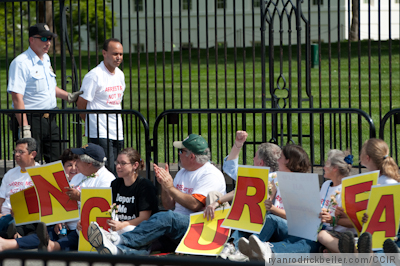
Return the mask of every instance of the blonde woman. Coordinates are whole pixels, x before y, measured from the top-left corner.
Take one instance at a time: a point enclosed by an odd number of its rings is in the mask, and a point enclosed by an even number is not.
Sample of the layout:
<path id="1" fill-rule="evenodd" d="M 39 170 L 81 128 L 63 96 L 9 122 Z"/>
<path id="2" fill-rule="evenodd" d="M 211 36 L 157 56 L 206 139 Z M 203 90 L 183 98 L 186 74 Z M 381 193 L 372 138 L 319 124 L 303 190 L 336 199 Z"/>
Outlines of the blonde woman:
<path id="1" fill-rule="evenodd" d="M 381 139 L 371 138 L 364 143 L 361 150 L 360 155 L 360 163 L 367 168 L 368 171 L 380 170 L 380 175 L 377 183 L 381 185 L 386 184 L 394 184 L 400 181 L 399 168 L 395 161 L 389 154 L 389 148 L 387 144 Z"/>

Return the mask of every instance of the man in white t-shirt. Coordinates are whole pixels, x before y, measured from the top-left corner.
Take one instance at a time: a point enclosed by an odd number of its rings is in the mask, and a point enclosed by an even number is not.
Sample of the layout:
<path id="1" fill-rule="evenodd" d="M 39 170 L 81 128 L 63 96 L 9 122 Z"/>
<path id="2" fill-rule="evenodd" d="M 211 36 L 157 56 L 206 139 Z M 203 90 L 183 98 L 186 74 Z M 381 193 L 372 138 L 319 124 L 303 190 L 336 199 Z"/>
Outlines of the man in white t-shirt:
<path id="1" fill-rule="evenodd" d="M 70 182 L 70 185 L 74 188 L 68 188 L 66 192 L 70 199 L 78 201 L 79 206 L 80 208 L 80 202 L 81 188 L 102 187 L 110 187 L 111 182 L 115 179 L 115 176 L 104 167 L 104 163 L 106 160 L 103 148 L 93 143 L 89 143 L 80 148 L 75 148 L 71 149 L 72 153 L 79 155 L 79 158 L 76 163 L 78 169 L 80 173 L 74 176 Z M 77 231 L 75 230 L 79 219 L 67 222 L 66 225 L 69 231 L 66 237 L 60 238 L 53 233 L 51 240 L 46 225 L 42 221 L 37 224 L 36 234 L 30 234 L 20 238 L 12 239 L 0 239 L 0 251 L 15 249 L 35 249 L 52 251 L 59 250 L 77 250 L 79 237 Z"/>
<path id="2" fill-rule="evenodd" d="M 92 223 L 89 227 L 88 234 L 89 241 L 97 250 L 100 254 L 142 254 L 147 252 L 150 244 L 162 237 L 170 241 L 171 246 L 176 246 L 184 235 L 189 225 L 191 213 L 201 211 L 205 206 L 207 194 L 211 191 L 219 191 L 223 196 L 226 192 L 225 180 L 222 173 L 213 165 L 209 162 L 210 156 L 210 152 L 206 140 L 200 136 L 195 134 L 191 134 L 183 141 L 177 141 L 173 143 L 174 147 L 178 148 L 181 169 L 173 180 L 169 173 L 167 164 L 164 169 L 154 164 L 155 175 L 162 188 L 161 196 L 163 205 L 168 211 L 154 214 L 146 221 L 141 222 L 134 230 L 125 233 L 116 238 L 111 238 L 107 232 L 100 228 L 96 223 Z"/>
<path id="3" fill-rule="evenodd" d="M 0 231 L 4 231 L 7 230 L 8 225 L 13 221 L 13 217 L 11 215 L 11 210 L 10 195 L 16 193 L 34 185 L 26 169 L 28 167 L 40 165 L 34 161 L 37 154 L 36 140 L 32 138 L 23 138 L 16 141 L 16 146 L 14 152 L 15 161 L 18 166 L 9 170 L 3 177 L 0 189 L 0 207 L 1 205 Z"/>
<path id="4" fill-rule="evenodd" d="M 103 54 L 104 60 L 96 67 L 86 74 L 82 82 L 81 91 L 84 93 L 77 99 L 77 107 L 80 109 L 95 110 L 121 110 L 121 103 L 125 88 L 125 80 L 124 73 L 118 67 L 121 63 L 123 59 L 123 47 L 119 40 L 113 38 L 105 41 L 103 47 Z M 123 145 L 123 126 L 120 114 L 82 114 L 81 118 L 86 121 L 86 136 L 88 136 L 91 143 L 95 143 L 103 147 L 108 159 L 107 168 L 115 174 L 114 162 L 117 157 L 118 151 L 122 149 Z"/>
<path id="5" fill-rule="evenodd" d="M 81 148 L 72 148 L 71 152 L 80 156 L 78 160 L 77 159 L 76 165 L 80 173 L 74 176 L 70 182 L 73 188 L 69 188 L 66 194 L 71 198 L 69 199 L 78 201 L 79 209 L 81 202 L 81 188 L 93 188 L 110 187 L 111 183 L 116 177 L 109 171 L 105 167 L 106 158 L 103 149 L 98 145 L 91 143 L 85 145 Z M 78 249 L 78 245 L 79 235 L 76 229 L 78 221 L 79 219 L 65 223 L 70 230 L 67 237 L 61 238 L 56 241 L 50 241 L 47 233 L 46 226 L 42 224 L 39 224 L 37 232 L 37 236 L 40 242 L 39 246 L 39 250 L 56 251 L 62 250 L 69 251 Z"/>

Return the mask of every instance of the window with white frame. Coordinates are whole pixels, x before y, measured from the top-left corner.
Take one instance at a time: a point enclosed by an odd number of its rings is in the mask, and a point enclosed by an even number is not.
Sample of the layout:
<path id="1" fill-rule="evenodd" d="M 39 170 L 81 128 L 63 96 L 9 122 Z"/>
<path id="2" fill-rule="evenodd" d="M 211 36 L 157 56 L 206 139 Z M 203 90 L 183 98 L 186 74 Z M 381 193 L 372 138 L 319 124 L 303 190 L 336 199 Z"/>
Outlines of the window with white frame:
<path id="1" fill-rule="evenodd" d="M 217 7 L 218 9 L 222 9 L 226 8 L 226 1 L 224 0 L 217 0 Z"/>
<path id="2" fill-rule="evenodd" d="M 192 0 L 182 0 L 182 9 L 185 10 L 192 10 Z"/>
<path id="3" fill-rule="evenodd" d="M 313 0 L 313 5 L 319 5 L 317 4 L 323 5 L 323 0 Z"/>
<path id="4" fill-rule="evenodd" d="M 143 11 L 143 0 L 134 0 L 134 10 L 135 12 L 139 11 Z"/>
<path id="5" fill-rule="evenodd" d="M 144 44 L 138 44 L 140 45 L 136 44 L 133 44 L 133 46 L 134 52 L 138 53 L 139 52 L 144 52 Z"/>

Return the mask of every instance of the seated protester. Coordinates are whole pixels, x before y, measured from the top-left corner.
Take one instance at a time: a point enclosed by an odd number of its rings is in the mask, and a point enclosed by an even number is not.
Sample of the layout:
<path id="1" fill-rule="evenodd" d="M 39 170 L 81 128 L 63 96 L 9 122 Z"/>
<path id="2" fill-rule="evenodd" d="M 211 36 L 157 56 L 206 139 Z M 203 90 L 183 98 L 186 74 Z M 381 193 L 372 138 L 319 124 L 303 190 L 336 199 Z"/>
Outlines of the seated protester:
<path id="1" fill-rule="evenodd" d="M 60 161 L 61 160 L 64 167 L 65 173 L 69 181 L 79 172 L 76 167 L 76 160 L 78 159 L 78 155 L 72 153 L 70 149 L 66 149 L 60 157 Z M 17 237 L 10 237 L 18 234 L 19 237 L 28 235 L 29 234 L 35 234 L 37 229 L 37 223 L 19 226 L 17 226 L 13 223 L 8 227 L 7 232 L 7 237 L 3 238 L 13 239 Z M 62 227 L 62 223 L 50 228 L 54 228 L 54 232 L 57 236 L 59 234 Z M 50 231 L 53 233 L 53 230 Z"/>
<path id="2" fill-rule="evenodd" d="M 398 183 L 400 179 L 400 175 L 398 171 L 399 168 L 394 160 L 389 154 L 390 153 L 388 145 L 381 139 L 372 138 L 366 141 L 365 141 L 361 149 L 360 156 L 360 163 L 367 168 L 368 171 L 374 171 L 379 170 L 380 174 L 378 181 L 378 185 L 390 184 L 394 184 Z M 366 233 L 361 234 L 358 241 L 358 247 L 355 246 L 354 237 L 351 237 L 351 234 L 344 235 L 335 243 L 340 252 L 345 253 L 368 253 L 372 252 L 371 247 L 372 236 L 367 231 Z M 363 223 L 367 223 L 368 216 L 364 213 Z M 392 251 L 390 240 L 385 245 Z M 397 240 L 397 245 L 400 245 L 400 241 Z M 400 233 L 398 233 L 398 238 L 399 240 Z"/>
<path id="3" fill-rule="evenodd" d="M 277 160 L 279 159 L 281 151 L 280 147 L 272 143 L 262 143 L 259 147 L 253 159 L 253 166 L 265 166 L 270 167 L 272 172 L 278 171 L 278 164 Z M 223 167 L 224 172 L 228 174 L 232 179 L 236 180 L 238 168 L 238 159 L 240 151 L 246 140 L 248 135 L 246 131 L 237 131 L 236 136 L 235 143 L 232 147 L 231 151 L 225 159 Z M 237 245 L 240 237 L 248 237 L 252 234 L 240 231 L 234 231 L 231 237 L 226 244 L 219 256 L 225 259 L 230 255 L 232 255 L 238 252 Z M 223 203 L 233 200 L 234 195 L 234 191 L 231 191 L 206 207 L 204 211 L 204 216 L 208 219 L 213 219 L 215 209 Z"/>
<path id="4" fill-rule="evenodd" d="M 113 180 L 111 184 L 113 199 L 113 203 L 119 206 L 118 219 L 107 221 L 113 233 L 108 233 L 110 238 L 114 233 L 122 233 L 130 229 L 131 230 L 141 222 L 148 219 L 152 214 L 158 212 L 158 205 L 155 186 L 149 180 L 139 176 L 138 172 L 144 168 L 144 162 L 137 151 L 132 148 L 126 148 L 120 152 L 115 162 L 117 174 L 120 178 Z M 41 235 L 45 246 L 47 246 L 47 251 L 55 251 L 63 249 L 63 240 L 57 242 L 49 241 L 47 245 L 45 244 L 46 236 Z"/>
<path id="5" fill-rule="evenodd" d="M 275 187 L 276 193 L 275 200 L 273 203 L 272 199 L 266 199 L 264 203 L 268 212 L 265 218 L 264 226 L 261 231 L 257 236 L 264 241 L 282 241 L 288 237 L 288 231 L 286 217 L 286 213 L 283 205 L 279 187 Z M 295 172 L 304 173 L 309 172 L 311 166 L 308 155 L 300 145 L 288 144 L 282 148 L 281 155 L 277 161 L 279 166 L 279 171 L 288 172 Z M 243 252 L 238 252 L 228 256 L 228 259 L 235 261 L 245 261 L 249 260 L 248 254 L 243 254 Z M 279 177 L 277 177 L 274 182 L 278 182 Z M 247 232 L 244 237 L 239 239 L 246 239 Z M 238 245 L 240 251 L 240 241 Z"/>
<path id="6" fill-rule="evenodd" d="M 372 138 L 366 141 L 365 141 L 361 149 L 360 156 L 360 163 L 367 168 L 368 171 L 380 170 L 380 175 L 377 183 L 381 185 L 386 184 L 397 184 L 400 180 L 400 175 L 398 171 L 399 168 L 394 160 L 389 154 L 390 153 L 388 145 L 381 139 Z"/>
<path id="7" fill-rule="evenodd" d="M 155 175 L 162 188 L 161 195 L 163 206 L 170 211 L 163 212 L 159 212 L 151 216 L 147 221 L 143 221 L 131 231 L 122 234 L 115 238 L 109 238 L 107 232 L 94 223 L 89 226 L 88 233 L 89 242 L 102 254 L 142 254 L 153 242 L 162 238 L 169 239 L 175 248 L 184 235 L 190 223 L 190 214 L 203 209 L 205 205 L 206 197 L 210 191 L 217 191 L 225 195 L 225 181 L 221 172 L 213 165 L 209 162 L 210 158 L 210 152 L 206 140 L 200 136 L 195 134 L 191 134 L 183 141 L 177 141 L 172 144 L 179 149 L 179 156 L 181 169 L 173 180 L 168 171 L 168 165 L 163 169 L 154 164 Z"/>
<path id="8" fill-rule="evenodd" d="M 40 165 L 34 161 L 37 153 L 36 141 L 32 138 L 23 138 L 18 140 L 17 140 L 14 152 L 14 158 L 17 165 L 16 167 L 9 170 L 4 176 L 1 183 L 0 192 L 0 201 L 1 211 L 0 226 L 1 236 L 5 238 L 14 238 L 15 234 L 17 233 L 13 218 L 11 214 L 11 210 L 10 195 L 14 194 L 18 192 L 33 186 L 33 183 L 26 169 L 28 167 L 38 166 Z M 35 228 L 34 224 L 29 226 L 18 227 L 19 234 L 23 236 L 30 231 L 34 232 Z M 6 230 L 10 227 L 11 230 Z M 32 230 L 29 230 L 30 226 Z"/>
<path id="9" fill-rule="evenodd" d="M 80 208 L 80 192 L 81 188 L 94 187 L 109 187 L 111 183 L 115 178 L 113 174 L 107 170 L 104 166 L 106 160 L 104 151 L 100 146 L 90 143 L 80 148 L 71 149 L 72 153 L 79 155 L 79 158 L 76 163 L 79 173 L 74 176 L 70 182 L 73 187 L 69 189 L 66 193 L 70 198 L 72 200 L 77 200 Z M 41 222 L 37 227 L 36 234 L 29 235 L 25 237 L 9 240 L 0 239 L 0 250 L 17 249 L 32 249 L 37 248 L 46 250 L 49 239 L 48 229 L 45 224 Z M 59 239 L 58 238 L 57 234 L 52 234 L 53 230 L 49 228 L 51 232 L 50 235 L 54 241 L 57 240 L 57 242 L 51 242 L 60 249 L 65 250 L 77 250 L 78 246 L 78 235 L 75 229 L 78 221 L 78 219 L 66 223 L 70 231 L 66 237 Z"/>
<path id="10" fill-rule="evenodd" d="M 144 220 L 148 220 L 151 215 L 158 212 L 158 203 L 156 189 L 151 181 L 139 175 L 139 170 L 143 170 L 144 166 L 144 162 L 137 151 L 132 148 L 126 148 L 120 152 L 115 162 L 118 178 L 111 183 L 113 199 L 113 204 L 118 205 L 118 211 L 117 220 L 108 220 L 108 223 L 111 229 L 119 234 L 121 234 L 132 230 Z"/>
<path id="11" fill-rule="evenodd" d="M 330 150 L 328 157 L 324 167 L 325 177 L 330 180 L 326 181 L 322 186 L 320 191 L 321 203 L 321 210 L 320 217 L 323 224 L 323 230 L 318 234 L 318 239 L 324 242 L 325 246 L 329 246 L 328 237 L 336 238 L 348 229 L 346 228 L 352 228 L 352 224 L 349 219 L 345 216 L 338 219 L 333 218 L 337 207 L 341 205 L 341 184 L 342 178 L 349 176 L 352 162 L 352 156 L 338 150 Z M 285 240 L 277 242 L 263 242 L 257 235 L 252 235 L 249 239 L 241 238 L 239 241 L 239 250 L 252 259 L 262 261 L 268 261 L 268 258 L 271 258 L 273 252 L 277 257 L 277 253 L 317 253 L 320 246 L 318 242 L 294 236 L 288 236 Z M 329 232 L 334 228 L 334 232 Z"/>
<path id="12" fill-rule="evenodd" d="M 74 176 L 79 173 L 79 171 L 76 165 L 76 163 L 79 158 L 80 157 L 76 154 L 72 153 L 72 150 L 70 149 L 65 149 L 63 153 L 61 154 L 60 159 L 63 165 L 67 179 L 69 180 L 67 181 L 71 181 Z"/>
<path id="13" fill-rule="evenodd" d="M 79 158 L 80 157 L 76 154 L 72 153 L 71 149 L 65 149 L 63 153 L 61 154 L 60 159 L 63 165 L 66 176 L 69 182 L 70 182 L 75 175 L 79 173 L 79 171 L 76 165 L 76 163 Z M 49 226 L 48 230 L 50 234 L 53 234 L 53 232 L 57 235 L 59 235 L 63 224 L 62 225 L 61 223 L 54 226 Z M 68 232 L 69 228 L 67 228 Z M 50 229 L 53 228 L 53 230 Z"/>

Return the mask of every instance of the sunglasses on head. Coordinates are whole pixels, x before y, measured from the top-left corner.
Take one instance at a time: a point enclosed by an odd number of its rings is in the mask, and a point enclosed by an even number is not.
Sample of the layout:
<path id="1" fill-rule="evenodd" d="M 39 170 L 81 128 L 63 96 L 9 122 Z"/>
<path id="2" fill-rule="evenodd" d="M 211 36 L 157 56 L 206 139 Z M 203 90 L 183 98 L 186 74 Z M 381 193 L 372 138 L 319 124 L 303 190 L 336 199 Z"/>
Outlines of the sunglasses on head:
<path id="1" fill-rule="evenodd" d="M 52 39 L 52 37 L 41 37 L 33 36 L 33 38 L 39 39 L 43 42 L 51 41 Z"/>

